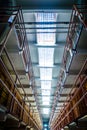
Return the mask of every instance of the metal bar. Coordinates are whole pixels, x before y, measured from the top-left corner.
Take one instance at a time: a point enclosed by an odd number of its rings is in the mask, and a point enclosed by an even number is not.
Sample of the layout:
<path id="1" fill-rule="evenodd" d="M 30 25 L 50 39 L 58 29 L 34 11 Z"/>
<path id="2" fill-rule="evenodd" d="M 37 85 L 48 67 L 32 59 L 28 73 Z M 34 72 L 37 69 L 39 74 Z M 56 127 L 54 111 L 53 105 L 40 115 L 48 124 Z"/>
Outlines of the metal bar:
<path id="1" fill-rule="evenodd" d="M 1 84 L 3 85 L 10 94 L 14 99 L 20 107 L 20 108 L 24 110 L 27 115 L 32 121 L 36 126 L 38 128 L 39 130 L 39 128 L 36 123 L 32 118 L 23 107 L 15 96 L 9 89 L 4 82 L 0 79 Z"/>
<path id="2" fill-rule="evenodd" d="M 4 10 L 9 11 L 15 11 L 13 10 L 18 11 L 16 10 L 20 8 L 20 6 L 8 6 L 10 7 L 2 6 L 4 7 L 0 6 L 0 10 L 2 11 L 6 11 Z"/>
<path id="3" fill-rule="evenodd" d="M 6 56 L 7 54 L 9 61 L 10 59 L 10 64 L 11 64 L 14 71 L 16 73 L 16 72 L 13 66 L 8 54 L 5 48 Z M 22 88 L 25 94 L 26 94 L 22 85 L 21 86 Z M 17 73 L 16 75 L 18 79 L 19 79 L 17 75 Z M 20 80 L 18 81 L 20 82 Z M 20 84 L 21 84 L 22 83 L 20 83 Z M 28 102 L 29 102 L 29 101 L 28 100 Z"/>
<path id="4" fill-rule="evenodd" d="M 34 25 L 55 25 L 55 24 L 69 24 L 70 22 L 69 21 L 60 21 L 60 22 L 24 22 L 24 23 L 20 22 L 20 24 L 25 24 L 25 25 L 28 24 L 28 25 L 31 25 L 34 24 Z M 71 22 L 71 23 L 73 23 Z"/>
<path id="5" fill-rule="evenodd" d="M 15 72 L 15 74 L 18 80 L 23 91 L 25 95 L 26 95 L 23 85 L 22 85 L 18 76 L 15 69 L 14 68 L 14 67 L 10 58 L 6 50 L 5 48 L 5 50 L 6 54 L 12 67 L 14 72 Z M 30 105 L 30 101 L 28 100 L 28 96 L 27 99 Z"/>
<path id="6" fill-rule="evenodd" d="M 21 85 L 22 86 L 21 82 L 20 81 L 16 72 L 13 66 L 11 59 L 10 59 L 8 54 L 6 50 L 6 49 L 5 47 L 5 52 L 11 65 L 13 69 L 13 70 L 15 73 L 19 82 Z M 23 86 L 22 88 L 23 92 L 25 93 Z M 4 44 L 4 47 L 1 48 L 4 49 L 5 45 Z M 16 20 L 15 18 L 14 22 L 14 24 Z M 17 16 L 16 17 L 17 19 Z M 12 24 L 12 26 L 13 26 L 13 25 Z M 7 42 L 7 39 L 6 40 Z M 2 50 L 2 51 L 3 51 L 4 50 Z"/>
<path id="7" fill-rule="evenodd" d="M 87 64 L 87 59 L 86 59 L 79 73 L 77 79 L 76 77 L 75 86 L 77 84 L 78 80 L 80 77 L 81 73 L 84 73 L 82 72 L 85 67 Z"/>
<path id="8" fill-rule="evenodd" d="M 24 93 L 25 93 L 24 89 L 22 85 L 18 76 L 16 70 L 15 70 L 11 60 L 7 51 L 6 48 L 4 49 L 7 57 L 10 63 L 15 74 L 22 88 Z"/>
<path id="9" fill-rule="evenodd" d="M 6 16 L 4 17 L 8 16 L 12 16 L 10 15 L 14 16 L 18 13 L 12 14 L 6 14 L 2 13 L 2 15 L 0 12 L 0 16 L 3 16 L 1 17 Z M 2 20 L 2 19 L 1 18 L 1 20 Z M 2 24 L 3 24 L 3 23 L 2 22 Z"/>
<path id="10" fill-rule="evenodd" d="M 14 99 L 12 95 L 10 105 L 10 112 L 12 112 L 14 104 Z M 15 86 L 12 92 L 15 97 L 15 91 L 16 87 Z"/>
<path id="11" fill-rule="evenodd" d="M 47 31 L 43 32 L 39 32 L 35 31 L 37 32 L 26 32 L 26 34 L 42 34 L 47 33 L 45 34 L 49 34 L 53 33 L 51 34 L 56 33 L 54 34 L 59 33 L 67 33 L 69 31 L 60 31 L 56 32 L 58 31 L 50 32 L 45 32 Z"/>
<path id="12" fill-rule="evenodd" d="M 16 98 L 14 95 L 9 89 L 4 82 L 0 79 L 0 81 L 6 89 L 15 100 L 18 104 L 21 108 L 22 107 L 20 103 Z"/>
<path id="13" fill-rule="evenodd" d="M 25 24 L 22 25 L 24 25 L 25 37 L 25 42 L 24 42 L 27 50 L 26 51 L 26 56 L 28 61 L 29 59 L 28 63 L 29 61 L 28 65 L 28 70 L 29 68 L 30 67 L 32 66 L 31 59 L 30 55 L 29 46 L 27 46 L 28 44 L 27 37 L 26 37 Z M 31 73 L 32 73 L 32 77 L 34 75 L 33 72 L 32 68 L 28 73 Z M 34 87 L 36 85 L 32 84 L 32 87 L 34 91 Z M 21 15 L 22 17 L 23 22 L 24 24 L 23 15 Z M 31 75 L 29 74 L 29 78 L 31 79 Z M 21 14 L 22 14 L 22 10 L 21 9 Z M 36 104 L 37 106 L 37 102 L 36 100 Z M 19 22 L 19 24 L 20 24 L 20 23 Z M 31 71 L 32 72 L 30 72 L 30 71 Z M 34 93 L 35 93 L 36 92 L 34 92 Z M 36 99 L 36 98 L 35 97 L 35 99 Z"/>
<path id="14" fill-rule="evenodd" d="M 80 99 L 71 109 L 66 115 L 65 117 L 61 119 L 59 123 L 55 125 L 57 126 L 54 127 L 54 130 L 55 130 L 58 125 L 60 125 L 61 122 L 68 116 L 77 105 L 81 102 L 84 98 L 85 97 L 87 96 L 87 91 Z"/>
<path id="15" fill-rule="evenodd" d="M 84 82 L 86 82 L 87 80 L 87 76 L 86 76 L 82 83 L 81 83 L 79 88 L 77 90 L 73 96 L 72 94 L 72 97 L 70 95 L 72 93 L 73 87 L 70 92 L 68 97 L 69 97 L 70 96 L 71 98 L 70 99 L 71 100 L 76 96 L 79 91 L 83 86 Z M 76 107 L 74 106 L 77 106 L 82 99 L 87 95 L 87 93 L 84 94 L 86 95 L 83 95 L 80 99 L 72 108 L 73 109 L 69 109 L 71 110 L 67 113 L 69 114 L 66 114 L 66 116 L 61 120 L 64 120 L 65 119 L 67 115 L 69 115 L 70 112 Z M 83 65 L 77 77 L 75 84 L 72 86 L 74 87 L 78 79 L 78 78 L 80 75 L 85 66 L 87 62 L 87 58 Z M 55 126 L 54 129 L 55 130 L 55 129 L 59 124 Z M 69 99 L 67 97 L 68 101 Z M 61 121 L 60 120 L 60 122 L 61 122 Z"/>
<path id="16" fill-rule="evenodd" d="M 56 47 L 60 48 L 58 47 L 64 47 L 66 43 L 67 42 L 58 42 L 54 44 L 56 45 L 45 46 L 47 45 L 39 45 L 35 42 L 36 43 L 30 42 L 29 43 L 30 46 L 35 46 L 39 48 L 58 48 Z M 55 63 L 54 66 L 56 65 Z M 59 64 L 60 64 L 60 63 L 59 62 Z M 57 65 L 58 65 L 58 64 L 57 63 Z"/>
<path id="17" fill-rule="evenodd" d="M 31 29 L 29 30 L 36 29 L 41 30 L 41 29 L 45 30 L 46 29 L 52 29 L 50 30 L 55 29 L 68 29 L 68 27 L 25 27 L 26 30 L 27 29 Z M 24 28 L 17 28 L 17 30 L 21 29 L 25 29 Z"/>
<path id="18" fill-rule="evenodd" d="M 87 24 L 84 20 L 83 17 L 79 11 L 79 10 L 76 5 L 73 6 L 75 10 L 76 11 L 79 18 L 79 19 L 84 26 L 86 28 L 87 28 Z"/>
<path id="19" fill-rule="evenodd" d="M 17 88 L 17 86 L 15 82 L 14 83 L 13 79 L 8 71 L 1 58 L 0 57 L 0 62 L 4 68 L 4 69 L 6 72 L 6 73 L 10 79 L 12 83 L 13 83 L 16 88 Z"/>
<path id="20" fill-rule="evenodd" d="M 2 45 L 1 52 L 0 52 L 0 57 L 2 55 L 3 50 L 5 50 L 5 52 L 10 64 L 11 64 L 11 66 L 22 88 L 24 93 L 26 94 L 22 85 L 19 79 L 15 69 L 14 69 L 14 67 L 8 53 L 6 49 L 5 46 L 9 37 L 10 33 L 8 33 L 9 35 L 7 35 L 5 40 L 3 46 Z M 7 73 L 9 74 L 9 77 L 11 78 L 11 81 L 13 82 L 14 85 L 14 81 L 12 80 L 12 77 L 10 75 L 5 65 L 4 64 L 2 60 L 2 59 L 0 59 L 4 67 L 4 69 L 7 71 Z M 39 129 L 39 127 L 38 124 L 31 118 L 30 115 L 27 113 L 28 116 L 29 116 L 29 118 L 31 119 L 32 123 L 34 123 L 36 127 Z M 10 30 L 11 30 L 11 27 L 13 27 L 16 21 L 17 18 L 17 15 L 16 15 L 16 17 L 14 18 L 14 20 L 11 26 L 10 26 Z M 15 83 L 15 86 L 17 87 L 16 83 Z M 29 52 L 29 48 L 28 48 L 28 52 Z M 20 12 L 18 11 L 17 14 Z M 28 57 L 28 54 L 27 54 Z M 9 31 L 10 32 L 10 31 Z M 24 110 L 25 111 L 25 110 Z"/>
<path id="21" fill-rule="evenodd" d="M 6 44 L 11 32 L 11 28 L 14 26 L 18 13 L 17 11 L 17 14 L 14 19 L 11 25 L 7 35 L 3 43 L 2 47 L 0 51 L 0 57 Z"/>

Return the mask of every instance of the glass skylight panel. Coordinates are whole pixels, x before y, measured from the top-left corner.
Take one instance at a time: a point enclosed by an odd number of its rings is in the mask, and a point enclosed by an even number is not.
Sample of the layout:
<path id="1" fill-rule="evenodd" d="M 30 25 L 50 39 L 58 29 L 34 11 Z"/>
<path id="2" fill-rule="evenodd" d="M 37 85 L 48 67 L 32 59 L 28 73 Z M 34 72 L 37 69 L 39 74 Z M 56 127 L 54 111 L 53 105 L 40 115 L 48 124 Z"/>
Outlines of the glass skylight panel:
<path id="1" fill-rule="evenodd" d="M 52 80 L 52 69 L 50 68 L 40 68 L 40 76 L 41 80 Z"/>
<path id="2" fill-rule="evenodd" d="M 44 130 L 47 130 L 47 128 L 44 128 Z"/>
<path id="3" fill-rule="evenodd" d="M 41 89 L 49 90 L 48 89 L 50 90 L 51 88 L 51 81 L 48 81 L 44 80 L 46 81 L 41 81 Z"/>
<path id="4" fill-rule="evenodd" d="M 53 58 L 54 52 L 54 48 L 40 48 L 38 49 L 39 53 L 39 65 L 41 66 L 43 66 L 46 67 L 44 66 L 48 67 L 53 66 Z"/>
<path id="5" fill-rule="evenodd" d="M 37 13 L 36 16 L 36 22 L 44 22 L 42 23 L 47 22 L 48 22 L 48 24 L 44 24 L 38 25 L 36 26 L 42 29 L 37 29 L 37 32 L 41 32 L 42 33 L 37 33 L 37 43 L 41 45 L 45 45 L 43 44 L 47 45 L 51 45 L 55 44 L 55 33 L 51 33 L 56 31 L 54 30 L 56 29 L 51 29 L 51 27 L 56 27 L 56 25 L 54 24 L 49 24 L 49 22 L 56 22 L 56 14 L 54 13 Z M 49 32 L 50 33 L 45 33 L 45 32 Z"/>
<path id="6" fill-rule="evenodd" d="M 48 90 L 42 89 L 42 97 L 43 95 L 46 96 L 50 96 L 50 90 Z"/>
<path id="7" fill-rule="evenodd" d="M 36 34 L 38 35 L 37 39 L 37 43 L 42 45 L 46 44 L 46 46 L 49 42 L 49 46 L 50 45 L 55 43 L 54 37 L 55 39 L 54 35 L 55 37 L 55 33 L 51 34 L 53 33 L 47 33 L 49 34 L 45 33 L 39 33 L 41 34 Z"/>
<path id="8" fill-rule="evenodd" d="M 44 102 L 49 102 L 50 100 L 50 96 L 45 97 L 44 95 L 42 98 L 43 103 Z"/>
<path id="9" fill-rule="evenodd" d="M 49 105 L 49 102 L 48 101 L 44 101 L 43 104 L 44 105 Z"/>
<path id="10" fill-rule="evenodd" d="M 43 108 L 43 114 L 49 114 L 49 108 Z"/>
<path id="11" fill-rule="evenodd" d="M 50 99 L 50 97 L 47 97 L 43 96 L 42 99 L 42 104 L 45 105 L 49 105 Z"/>
<path id="12" fill-rule="evenodd" d="M 53 66 L 54 52 L 54 48 L 50 48 L 50 45 L 54 45 L 55 43 L 56 38 L 55 37 L 56 33 L 55 35 L 56 29 L 55 30 L 56 24 L 50 24 L 56 22 L 57 15 L 55 14 L 57 13 L 47 13 L 43 12 L 45 13 L 37 13 L 35 14 L 36 18 L 36 22 L 40 22 L 41 23 L 36 25 L 37 31 L 36 29 L 37 35 L 37 44 L 45 46 L 48 46 L 46 47 L 38 48 L 39 64 L 40 67 L 41 65 L 40 72 L 41 85 L 42 93 L 42 104 L 45 105 L 49 105 L 50 101 L 50 92 L 51 88 L 52 74 L 52 69 L 51 67 Z M 43 108 L 43 113 L 45 114 L 49 114 L 49 108 Z"/>

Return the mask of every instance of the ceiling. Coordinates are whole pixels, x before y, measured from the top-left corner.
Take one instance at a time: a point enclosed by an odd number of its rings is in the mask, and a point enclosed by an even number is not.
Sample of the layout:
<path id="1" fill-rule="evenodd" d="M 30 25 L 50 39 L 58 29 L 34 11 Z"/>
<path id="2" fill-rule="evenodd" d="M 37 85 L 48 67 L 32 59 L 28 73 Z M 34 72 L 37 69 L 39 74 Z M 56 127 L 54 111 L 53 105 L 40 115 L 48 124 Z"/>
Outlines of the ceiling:
<path id="1" fill-rule="evenodd" d="M 62 66 L 62 61 L 64 49 L 64 47 L 66 43 L 66 39 L 68 28 L 68 24 L 43 25 L 33 25 L 25 24 L 26 31 L 29 44 L 31 59 L 33 68 L 35 83 L 35 92 L 37 95 L 38 104 L 42 119 L 47 120 L 45 119 L 49 120 L 52 108 L 53 100 L 54 102 L 54 97 L 58 80 L 58 77 L 60 73 L 60 70 Z M 69 23 L 70 20 L 71 10 L 67 10 L 66 13 L 63 9 L 62 11 L 56 10 L 44 10 L 44 14 L 42 9 L 37 11 L 34 10 L 32 11 L 27 10 L 23 10 L 24 21 L 25 23 L 30 22 L 47 22 L 49 19 L 50 17 L 50 22 L 67 22 Z M 44 28 L 46 27 L 50 28 L 48 29 L 38 29 L 40 28 Z M 64 29 L 60 29 L 63 27 L 64 27 Z M 52 28 L 53 27 L 54 29 L 49 29 Z M 52 33 L 49 33 L 47 32 L 51 32 Z M 41 33 L 39 33 L 40 31 Z M 42 33 L 43 31 L 44 33 Z"/>
<path id="2" fill-rule="evenodd" d="M 26 1 L 22 0 L 18 1 L 20 0 L 16 0 L 16 4 L 19 5 L 21 5 L 23 8 L 28 9 L 26 8 L 31 9 L 46 9 L 50 8 L 48 9 L 52 8 L 50 9 L 54 8 L 52 9 L 57 8 L 57 9 L 60 8 L 58 9 L 65 8 L 63 9 L 67 8 L 71 8 L 74 2 L 75 4 L 75 2 L 74 0 L 68 1 L 70 0 L 65 1 L 65 0 L 60 1 L 62 0 L 29 0 L 31 1 L 27 0 Z"/>
<path id="3" fill-rule="evenodd" d="M 72 88 L 72 86 L 75 81 L 77 75 L 83 63 L 86 58 L 87 54 L 77 54 L 73 59 L 71 65 L 71 59 L 70 55 L 68 56 L 69 60 L 68 62 L 67 60 L 67 74 L 63 67 L 63 62 L 64 50 L 66 43 L 67 34 L 72 10 L 72 5 L 75 3 L 80 3 L 81 1 L 70 0 L 64 1 L 66 0 L 43 0 L 45 1 L 37 0 L 15 0 L 17 1 L 12 1 L 12 4 L 22 6 L 22 9 L 25 26 L 28 43 L 29 47 L 31 60 L 31 64 L 30 68 L 27 69 L 25 62 L 23 59 L 23 56 L 21 50 L 19 53 L 19 49 L 18 42 L 19 42 L 15 33 L 15 28 L 13 28 L 11 35 L 11 36 L 8 40 L 7 48 L 14 65 L 17 72 L 20 80 L 23 85 L 25 91 L 27 96 L 25 100 L 27 104 L 30 104 L 31 110 L 32 111 L 33 110 L 36 114 L 38 118 L 42 119 L 42 122 L 49 122 L 50 118 L 54 119 L 56 116 L 60 111 L 63 106 L 64 103 L 66 103 L 67 96 L 70 92 Z M 13 72 L 6 59 L 6 56 L 3 56 L 3 58 L 6 63 L 7 64 L 13 78 L 15 81 L 15 76 Z M 19 81 L 17 81 L 18 89 L 20 92 L 22 96 L 24 96 L 22 88 L 20 86 Z M 82 43 L 81 41 L 77 47 L 78 51 L 82 46 Z M 31 71 L 32 68 L 32 72 L 30 78 L 29 76 L 27 72 L 27 71 Z M 63 87 L 58 88 L 59 83 Z M 78 66 L 77 60 L 79 60 L 80 64 Z M 62 76 L 62 82 L 61 79 L 61 74 Z M 74 88 L 72 92 L 73 93 L 75 88 Z M 8 3 L 11 4 L 11 1 Z M 82 34 L 82 38 L 83 40 L 83 36 Z M 56 96 L 56 92 L 58 92 L 57 94 Z M 3 0 L 2 3 L 3 5 Z"/>

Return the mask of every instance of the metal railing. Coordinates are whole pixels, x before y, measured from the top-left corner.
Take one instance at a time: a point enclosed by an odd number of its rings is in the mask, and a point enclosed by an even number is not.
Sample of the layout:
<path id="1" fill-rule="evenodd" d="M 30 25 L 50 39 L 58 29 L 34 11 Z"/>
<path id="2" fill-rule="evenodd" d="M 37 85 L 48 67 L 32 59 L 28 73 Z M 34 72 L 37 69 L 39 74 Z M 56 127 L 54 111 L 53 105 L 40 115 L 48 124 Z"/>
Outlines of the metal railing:
<path id="1" fill-rule="evenodd" d="M 87 83 L 87 74 L 85 73 L 87 64 L 87 58 L 86 60 L 76 79 L 76 81 L 71 90 L 70 93 L 69 92 L 66 102 L 67 100 L 69 101 L 67 105 L 65 103 L 63 110 L 62 108 L 61 113 L 58 117 L 54 124 L 53 124 L 51 129 L 55 130 L 57 128 L 59 130 L 61 128 L 62 128 L 72 122 L 76 120 L 74 119 L 76 119 L 82 116 L 87 113 L 87 89 L 86 87 Z M 74 88 L 75 88 L 76 86 L 76 88 L 73 95 L 71 94 Z M 84 71 L 84 75 L 83 73 Z"/>
<path id="2" fill-rule="evenodd" d="M 72 55 L 69 62 L 71 62 L 74 55 L 75 52 L 76 54 L 76 48 L 79 41 L 82 30 L 82 29 L 86 29 L 87 27 L 87 21 L 86 23 L 87 19 L 87 5 L 74 5 L 73 8 L 70 21 L 69 27 L 67 35 L 66 43 L 64 51 L 63 60 L 63 62 L 64 68 L 68 70 L 67 71 L 69 70 L 69 65 L 67 69 L 66 67 L 67 67 L 68 52 L 69 54 L 71 50 Z"/>
<path id="3" fill-rule="evenodd" d="M 12 62 L 12 61 L 6 48 L 6 44 L 8 40 L 8 39 L 10 36 L 12 29 L 12 28 L 16 28 L 15 29 L 17 33 L 20 45 L 19 46 L 19 51 L 23 51 L 23 53 L 22 53 L 26 66 L 28 66 L 28 70 L 27 74 L 28 73 L 30 79 L 33 75 L 33 73 L 32 68 L 30 71 L 29 68 L 33 67 L 32 66 L 30 57 L 30 53 L 27 39 L 26 35 L 26 31 L 24 25 L 25 24 L 20 25 L 20 22 L 24 22 L 23 19 L 22 11 L 20 7 L 11 7 L 9 8 L 0 8 L 0 16 L 4 15 L 3 16 L 2 22 L 1 20 L 0 23 L 2 25 L 7 24 L 9 27 L 9 29 L 1 45 L 0 46 L 0 65 L 1 63 L 3 70 L 4 68 L 4 71 L 8 77 L 9 83 L 11 80 L 11 84 L 12 83 L 14 87 L 12 92 L 8 89 L 7 88 L 6 84 L 3 84 L 4 83 L 0 78 L 0 82 L 5 86 L 8 92 L 4 92 L 5 96 L 9 91 L 9 95 L 10 93 L 12 98 L 10 99 L 11 105 L 13 102 L 13 105 L 8 107 L 12 107 L 8 109 L 13 112 L 13 110 L 15 115 L 16 114 L 20 116 L 20 113 L 19 112 L 22 110 L 19 110 L 19 108 L 22 109 L 23 112 L 22 116 L 24 120 L 26 120 L 27 124 L 31 122 L 31 126 L 32 125 L 37 128 L 35 129 L 40 129 L 39 124 L 37 124 L 37 120 L 34 120 L 33 117 L 30 116 L 30 110 L 26 112 L 25 106 L 27 105 L 24 102 L 24 100 L 21 96 L 20 102 L 16 98 L 16 92 L 18 96 L 19 94 L 20 96 L 20 92 L 18 92 L 17 82 L 19 82 L 19 84 L 22 89 L 24 95 L 26 96 L 26 94 L 22 84 L 21 83 L 17 73 Z M 10 75 L 10 71 L 9 69 L 5 63 L 3 58 L 3 54 L 5 55 L 15 76 L 15 82 L 14 80 L 11 74 Z M 18 27 L 22 27 L 24 29 L 20 29 L 18 32 Z M 17 107 L 19 111 L 17 111 L 18 110 L 13 108 L 16 108 L 12 106 L 16 106 Z M 25 115 L 26 119 L 24 117 L 23 114 Z M 12 21 L 9 19 L 12 18 Z M 29 106 L 26 107 L 29 109 Z M 6 102 L 6 98 L 4 101 Z M 15 113 L 16 111 L 19 113 Z M 23 105 L 22 103 L 23 100 Z M 14 92 L 14 96 L 13 94 Z M 29 122 L 28 120 L 29 118 Z M 20 103 L 21 102 L 21 105 Z"/>
<path id="4" fill-rule="evenodd" d="M 65 70 L 66 76 L 67 78 L 67 74 L 69 70 L 70 65 L 76 49 L 78 43 L 82 30 L 82 29 L 86 29 L 87 27 L 87 21 L 86 23 L 87 17 L 87 5 L 74 5 L 73 8 L 71 17 L 70 21 L 69 26 L 66 43 L 63 56 L 63 63 L 62 61 L 63 69 Z M 53 111 L 51 115 L 50 121 L 50 125 L 52 125 L 53 124 L 52 121 L 54 110 L 55 112 L 56 101 L 58 97 L 59 92 L 59 88 L 61 88 L 61 84 L 63 83 L 64 75 L 64 73 L 61 73 L 63 72 L 62 70 L 60 75 L 59 77 L 59 81 L 57 85 L 58 85 L 55 93 L 55 97 L 53 107 Z M 56 124 L 62 120 L 60 118 L 58 121 L 56 117 L 56 121 L 54 118 L 55 121 L 53 121 L 54 123 L 53 127 Z M 68 96 L 67 100 L 69 100 L 69 97 L 73 96 L 72 95 L 72 89 Z M 69 57 L 67 56 L 70 55 L 71 52 L 69 51 L 72 51 L 72 55 L 69 61 L 68 60 Z M 75 89 L 76 84 L 75 83 L 73 89 Z M 56 127 L 52 128 L 55 129 L 55 128 Z M 78 33 L 78 37 L 77 35 Z M 68 63 L 68 67 L 67 65 Z M 64 106 L 65 108 L 65 105 Z"/>

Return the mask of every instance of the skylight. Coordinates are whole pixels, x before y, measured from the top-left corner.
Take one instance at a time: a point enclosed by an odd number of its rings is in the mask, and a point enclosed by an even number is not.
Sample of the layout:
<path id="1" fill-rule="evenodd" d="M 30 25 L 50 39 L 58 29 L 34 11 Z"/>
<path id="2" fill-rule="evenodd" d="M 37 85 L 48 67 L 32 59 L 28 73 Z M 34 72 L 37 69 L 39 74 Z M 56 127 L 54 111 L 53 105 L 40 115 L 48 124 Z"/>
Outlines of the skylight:
<path id="1" fill-rule="evenodd" d="M 51 89 L 51 81 L 48 81 L 44 80 L 46 81 L 41 81 L 41 88 L 46 90 Z"/>
<path id="2" fill-rule="evenodd" d="M 38 25 L 37 23 L 36 27 L 39 29 L 35 30 L 40 33 L 37 33 L 37 44 L 44 46 L 46 47 L 42 47 L 38 48 L 39 65 L 40 67 L 41 65 L 40 72 L 41 85 L 42 93 L 42 104 L 47 106 L 48 104 L 49 106 L 50 100 L 50 92 L 51 88 L 52 74 L 52 68 L 51 68 L 53 65 L 54 48 L 50 48 L 50 45 L 54 45 L 55 43 L 55 33 L 53 32 L 57 31 L 55 29 L 56 25 L 54 24 L 50 24 L 48 23 L 55 22 L 56 22 L 56 13 L 36 13 L 36 22 L 40 22 L 41 24 Z M 43 111 L 44 114 L 49 114 L 49 108 L 45 108 L 44 106 Z"/>
<path id="3" fill-rule="evenodd" d="M 55 31 L 55 29 L 51 29 L 50 27 L 56 27 L 56 25 L 52 24 L 54 25 L 46 24 L 40 24 L 42 25 L 37 25 L 37 27 L 41 28 L 39 27 L 43 28 L 38 30 L 37 28 L 37 31 L 42 32 L 44 33 L 41 33 L 37 34 L 37 43 L 41 45 L 45 45 L 43 44 L 49 45 L 53 45 L 55 42 L 55 33 L 50 33 L 51 32 Z M 55 22 L 56 20 L 56 14 L 54 13 L 39 13 L 37 14 L 36 15 L 36 21 L 39 22 L 49 22 L 47 23 L 51 22 Z M 49 29 L 43 29 L 44 27 L 47 28 L 49 27 Z M 45 33 L 45 32 L 49 32 L 49 33 Z"/>
<path id="4" fill-rule="evenodd" d="M 42 97 L 42 101 L 43 105 L 48 106 L 50 102 L 50 97 Z"/>
<path id="5" fill-rule="evenodd" d="M 44 89 L 42 89 L 42 96 L 50 96 L 50 90 Z"/>
<path id="6" fill-rule="evenodd" d="M 44 128 L 44 130 L 47 130 L 47 128 Z"/>
<path id="7" fill-rule="evenodd" d="M 40 68 L 40 76 L 41 80 L 52 80 L 52 68 Z"/>
<path id="8" fill-rule="evenodd" d="M 45 100 L 45 102 L 49 102 L 50 101 L 50 97 L 47 97 L 43 96 L 42 99 L 43 103 Z"/>
<path id="9" fill-rule="evenodd" d="M 43 105 L 48 106 L 49 105 L 49 101 L 45 101 L 45 103 L 43 100 Z"/>
<path id="10" fill-rule="evenodd" d="M 53 65 L 53 58 L 54 52 L 54 48 L 40 48 L 38 49 L 39 53 L 39 64 L 40 66 L 49 67 Z"/>
<path id="11" fill-rule="evenodd" d="M 49 108 L 44 108 L 43 110 L 43 114 L 49 114 Z"/>

